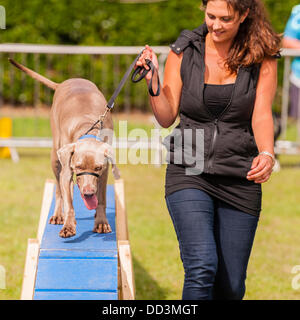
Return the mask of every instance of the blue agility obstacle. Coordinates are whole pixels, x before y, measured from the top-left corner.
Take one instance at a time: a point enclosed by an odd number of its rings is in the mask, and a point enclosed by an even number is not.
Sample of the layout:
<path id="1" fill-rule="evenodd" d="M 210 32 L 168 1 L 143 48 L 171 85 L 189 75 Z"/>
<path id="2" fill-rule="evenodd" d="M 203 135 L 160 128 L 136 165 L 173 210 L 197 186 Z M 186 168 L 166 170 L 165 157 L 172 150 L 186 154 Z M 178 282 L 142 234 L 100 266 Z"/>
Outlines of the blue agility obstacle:
<path id="1" fill-rule="evenodd" d="M 128 274 L 128 270 L 123 270 L 122 265 L 130 266 L 131 260 L 126 259 L 123 253 L 119 254 L 118 250 L 124 251 L 127 257 L 130 252 L 129 242 L 118 238 L 116 224 L 116 207 L 115 190 L 113 185 L 107 185 L 107 204 L 106 213 L 108 221 L 112 229 L 112 233 L 100 234 L 93 232 L 95 210 L 88 210 L 83 203 L 78 187 L 74 187 L 73 203 L 77 222 L 75 236 L 68 238 L 61 238 L 58 234 L 63 225 L 54 225 L 47 223 L 53 214 L 55 206 L 55 192 L 52 188 L 52 198 L 48 201 L 50 205 L 45 216 L 41 239 L 33 242 L 37 247 L 32 249 L 32 238 L 28 246 L 21 299 L 52 300 L 111 300 L 122 299 L 122 287 L 124 292 L 128 289 L 133 289 L 133 284 L 127 283 L 122 286 L 122 273 L 128 281 L 132 275 Z M 128 299 L 134 298 L 132 294 L 127 295 Z M 120 261 L 124 261 L 120 267 Z"/>
<path id="2" fill-rule="evenodd" d="M 95 299 L 100 300 L 111 299 L 117 299 L 118 295 L 117 288 L 117 274 L 118 270 L 116 233 L 115 228 L 115 211 L 114 190 L 112 185 L 107 185 L 107 218 L 112 228 L 112 232 L 107 234 L 99 234 L 92 232 L 94 221 L 95 210 L 89 210 L 85 207 L 80 195 L 77 185 L 74 188 L 73 204 L 76 214 L 76 219 L 77 223 L 75 236 L 70 238 L 61 238 L 58 233 L 62 227 L 61 225 L 52 225 L 47 223 L 41 243 L 34 294 L 34 299 Z M 55 206 L 55 199 L 53 198 L 47 221 L 53 215 Z"/>

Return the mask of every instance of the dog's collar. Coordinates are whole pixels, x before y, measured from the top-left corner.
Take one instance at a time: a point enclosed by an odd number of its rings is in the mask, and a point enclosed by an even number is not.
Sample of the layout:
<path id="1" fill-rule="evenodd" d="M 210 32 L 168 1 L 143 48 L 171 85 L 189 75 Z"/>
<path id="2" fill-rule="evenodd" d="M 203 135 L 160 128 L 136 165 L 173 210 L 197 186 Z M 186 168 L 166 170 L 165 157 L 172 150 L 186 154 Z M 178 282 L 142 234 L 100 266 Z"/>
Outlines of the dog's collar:
<path id="1" fill-rule="evenodd" d="M 91 135 L 87 134 L 82 136 L 77 140 L 87 139 L 88 138 L 93 138 L 97 140 L 97 141 L 101 141 L 103 140 L 99 137 L 94 135 Z"/>
<path id="2" fill-rule="evenodd" d="M 77 177 L 84 175 L 91 175 L 96 177 L 99 178 L 99 174 L 91 172 L 82 172 L 78 174 L 76 174 L 76 178 Z"/>

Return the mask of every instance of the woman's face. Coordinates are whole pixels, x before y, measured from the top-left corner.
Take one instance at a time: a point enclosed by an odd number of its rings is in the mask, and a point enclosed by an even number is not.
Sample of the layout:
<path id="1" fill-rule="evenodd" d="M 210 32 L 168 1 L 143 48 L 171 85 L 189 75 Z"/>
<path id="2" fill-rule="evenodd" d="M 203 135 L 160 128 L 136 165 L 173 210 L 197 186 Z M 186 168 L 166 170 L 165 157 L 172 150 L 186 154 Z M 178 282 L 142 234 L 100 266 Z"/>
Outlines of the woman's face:
<path id="1" fill-rule="evenodd" d="M 244 15 L 240 16 L 238 12 L 234 11 L 234 10 L 230 5 L 229 7 L 225 0 L 210 0 L 207 4 L 205 12 L 205 19 L 208 29 L 213 41 L 218 42 L 223 42 L 232 41 L 236 35 L 238 31 L 240 25 L 248 15 L 248 10 Z"/>

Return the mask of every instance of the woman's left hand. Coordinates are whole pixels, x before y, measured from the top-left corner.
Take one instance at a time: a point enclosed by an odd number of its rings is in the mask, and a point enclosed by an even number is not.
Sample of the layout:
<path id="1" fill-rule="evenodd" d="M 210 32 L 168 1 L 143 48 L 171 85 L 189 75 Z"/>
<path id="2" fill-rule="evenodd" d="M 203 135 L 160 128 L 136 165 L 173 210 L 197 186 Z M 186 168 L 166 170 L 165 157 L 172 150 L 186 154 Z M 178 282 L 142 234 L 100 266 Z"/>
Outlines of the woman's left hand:
<path id="1" fill-rule="evenodd" d="M 252 163 L 251 170 L 248 172 L 247 177 L 248 180 L 254 180 L 255 183 L 263 183 L 267 181 L 270 177 L 272 172 L 273 166 L 273 160 L 270 156 L 263 154 L 261 154 L 254 158 Z"/>

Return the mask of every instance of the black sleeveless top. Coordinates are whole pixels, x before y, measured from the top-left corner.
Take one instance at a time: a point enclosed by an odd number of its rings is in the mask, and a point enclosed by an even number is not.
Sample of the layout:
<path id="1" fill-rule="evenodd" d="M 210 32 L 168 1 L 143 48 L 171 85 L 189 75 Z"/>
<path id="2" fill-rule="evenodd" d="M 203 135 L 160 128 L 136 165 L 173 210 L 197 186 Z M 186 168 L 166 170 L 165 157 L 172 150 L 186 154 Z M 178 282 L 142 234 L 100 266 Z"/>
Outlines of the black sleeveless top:
<path id="1" fill-rule="evenodd" d="M 176 191 L 187 188 L 195 188 L 200 189 L 244 212 L 258 216 L 261 210 L 261 185 L 247 179 L 246 174 L 250 169 L 253 159 L 258 153 L 251 126 L 251 119 L 255 100 L 256 88 L 259 72 L 259 66 L 240 68 L 235 84 L 225 85 L 208 85 L 204 83 L 204 75 L 205 67 L 204 60 L 205 38 L 208 29 L 205 24 L 191 32 L 184 31 L 175 43 L 171 45 L 171 49 L 178 54 L 183 50 L 183 57 L 181 69 L 181 75 L 183 86 L 180 104 L 180 124 L 176 127 L 183 131 L 188 128 L 204 130 L 204 153 L 202 174 L 186 175 L 187 164 L 183 162 L 179 164 L 172 157 L 176 150 L 173 143 L 169 141 L 169 150 L 170 158 L 166 173 L 165 190 L 166 196 Z"/>
<path id="2" fill-rule="evenodd" d="M 234 84 L 228 84 L 220 85 L 212 84 L 208 84 L 204 83 L 204 88 L 203 97 L 204 103 L 215 117 L 218 117 L 224 110 L 230 101 Z"/>

